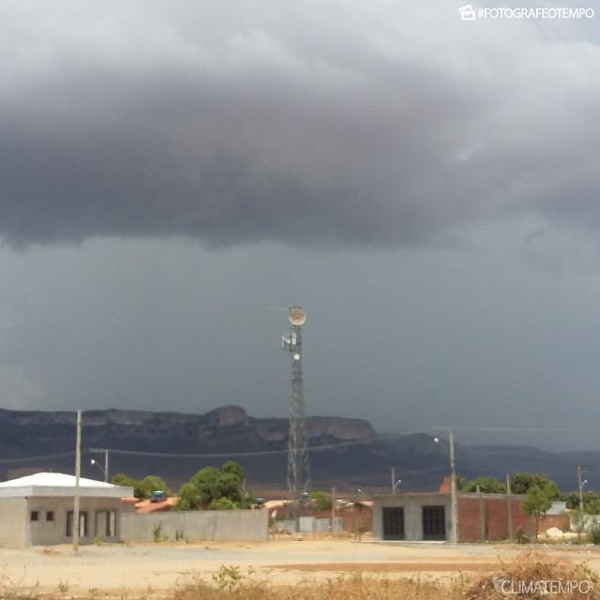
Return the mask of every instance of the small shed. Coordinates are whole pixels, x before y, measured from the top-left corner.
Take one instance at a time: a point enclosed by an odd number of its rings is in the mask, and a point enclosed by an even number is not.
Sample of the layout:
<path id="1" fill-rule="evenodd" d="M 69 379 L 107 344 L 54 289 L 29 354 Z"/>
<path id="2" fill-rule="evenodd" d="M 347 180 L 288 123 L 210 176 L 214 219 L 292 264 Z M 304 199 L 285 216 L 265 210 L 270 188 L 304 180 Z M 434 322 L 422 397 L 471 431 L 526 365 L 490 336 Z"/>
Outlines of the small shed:
<path id="1" fill-rule="evenodd" d="M 60 473 L 42 472 L 0 483 L 0 509 L 2 516 L 2 526 L 0 530 L 0 547 L 22 548 L 37 545 L 48 545 L 70 543 L 73 535 L 73 521 L 76 478 L 72 475 Z M 99 540 L 110 542 L 120 541 L 121 516 L 123 512 L 133 512 L 133 505 L 122 502 L 121 498 L 133 496 L 133 487 L 119 486 L 80 477 L 79 488 L 80 507 L 79 524 L 80 543 L 84 544 Z"/>

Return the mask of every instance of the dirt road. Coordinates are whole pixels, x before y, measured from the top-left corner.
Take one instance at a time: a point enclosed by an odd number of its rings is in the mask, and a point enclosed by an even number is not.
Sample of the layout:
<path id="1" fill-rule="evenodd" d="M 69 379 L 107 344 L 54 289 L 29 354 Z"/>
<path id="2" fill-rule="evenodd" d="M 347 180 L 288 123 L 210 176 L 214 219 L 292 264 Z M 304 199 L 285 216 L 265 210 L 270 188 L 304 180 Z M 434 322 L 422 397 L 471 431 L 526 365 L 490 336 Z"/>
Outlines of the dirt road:
<path id="1" fill-rule="evenodd" d="M 147 596 L 183 583 L 195 574 L 209 578 L 223 565 L 240 567 L 244 571 L 250 567 L 260 576 L 267 576 L 272 582 L 290 582 L 309 577 L 331 577 L 332 573 L 343 573 L 360 571 L 399 576 L 419 575 L 440 578 L 449 577 L 458 573 L 494 569 L 503 560 L 509 560 L 523 551 L 523 546 L 503 545 L 457 545 L 430 543 L 377 543 L 342 540 L 293 540 L 288 538 L 263 544 L 161 544 L 125 546 L 84 546 L 76 556 L 67 545 L 25 550 L 0 550 L 0 593 L 18 589 L 24 591 L 36 588 L 42 591 L 59 591 L 71 594 L 101 593 L 135 594 L 143 591 Z M 594 569 L 600 572 L 600 550 L 591 546 L 540 546 L 544 551 L 580 562 L 586 561 Z"/>

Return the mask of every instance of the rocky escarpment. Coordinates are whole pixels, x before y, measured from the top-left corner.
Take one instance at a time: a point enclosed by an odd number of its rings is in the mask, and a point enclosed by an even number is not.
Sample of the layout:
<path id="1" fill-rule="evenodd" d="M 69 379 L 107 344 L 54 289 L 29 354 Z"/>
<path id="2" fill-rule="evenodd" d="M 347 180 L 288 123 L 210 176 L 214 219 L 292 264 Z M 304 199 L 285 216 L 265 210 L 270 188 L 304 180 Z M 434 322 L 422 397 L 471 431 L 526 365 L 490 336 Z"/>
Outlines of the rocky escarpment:
<path id="1" fill-rule="evenodd" d="M 114 410 L 84 411 L 83 417 L 82 447 L 84 455 L 82 476 L 100 479 L 104 476 L 98 466 L 90 464 L 91 457 L 103 464 L 104 453 L 96 449 L 109 449 L 110 475 L 122 472 L 137 478 L 152 474 L 162 476 L 174 490 L 200 469 L 210 465 L 219 466 L 227 460 L 236 460 L 244 467 L 249 488 L 258 486 L 285 489 L 287 476 L 288 420 L 283 418 L 253 418 L 240 406 L 225 406 L 200 415 L 165 412 Z M 402 481 L 403 489 L 436 489 L 449 470 L 449 446 L 447 442 L 435 443 L 430 434 L 413 434 L 401 436 L 377 436 L 369 423 L 359 419 L 317 416 L 306 419 L 312 487 L 357 490 L 389 489 L 391 468 Z M 12 411 L 0 409 L 0 478 L 5 479 L 43 470 L 73 473 L 75 461 L 76 414 L 71 412 Z M 533 448 L 482 446 L 463 447 L 456 443 L 456 463 L 459 474 L 469 479 L 482 475 L 504 478 L 507 472 L 528 471 L 546 473 L 565 489 L 572 485 L 574 463 L 592 464 L 599 454 L 564 456 Z"/>
<path id="2" fill-rule="evenodd" d="M 96 448 L 109 448 L 111 456 L 111 473 L 117 470 L 140 475 L 151 472 L 184 480 L 205 464 L 219 464 L 228 458 L 239 460 L 249 472 L 250 477 L 263 481 L 285 482 L 289 423 L 286 418 L 253 418 L 240 406 L 225 406 L 200 415 L 166 412 L 111 410 L 84 411 L 82 421 L 82 447 L 87 454 Z M 66 412 L 15 411 L 0 410 L 0 447 L 7 469 L 27 463 L 26 458 L 33 457 L 33 467 L 72 470 L 72 460 L 69 456 L 53 458 L 57 453 L 70 453 L 74 451 L 76 414 Z M 365 420 L 318 416 L 307 418 L 308 446 L 315 447 L 343 443 L 341 454 L 320 451 L 311 458 L 311 465 L 314 472 L 326 478 L 330 468 L 339 470 L 343 468 L 339 463 L 345 455 L 352 455 L 352 448 L 345 445 L 354 441 L 376 442 L 376 435 L 371 425 Z M 345 469 L 354 472 L 369 454 L 363 447 L 360 461 L 354 459 Z"/>

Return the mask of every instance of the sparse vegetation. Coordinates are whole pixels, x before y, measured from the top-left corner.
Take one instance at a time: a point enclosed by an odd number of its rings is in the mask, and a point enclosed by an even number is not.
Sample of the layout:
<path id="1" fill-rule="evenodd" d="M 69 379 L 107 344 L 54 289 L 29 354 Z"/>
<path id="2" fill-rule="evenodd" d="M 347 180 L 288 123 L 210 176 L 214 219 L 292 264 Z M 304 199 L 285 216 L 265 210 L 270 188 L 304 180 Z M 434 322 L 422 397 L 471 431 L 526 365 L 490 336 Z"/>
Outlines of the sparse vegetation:
<path id="1" fill-rule="evenodd" d="M 158 600 L 399 600 L 497 600 L 510 597 L 529 599 L 551 598 L 555 600 L 600 600 L 600 577 L 585 564 L 575 564 L 562 557 L 552 556 L 540 551 L 527 551 L 508 561 L 498 561 L 498 566 L 491 571 L 474 575 L 458 574 L 451 580 L 415 576 L 403 578 L 387 574 L 378 575 L 360 572 L 323 579 L 305 579 L 295 584 L 275 584 L 252 570 L 242 571 L 241 567 L 233 565 L 222 565 L 214 575 L 190 574 L 171 591 L 161 592 L 152 588 L 119 596 L 128 600 L 140 600 L 151 597 Z M 25 590 L 21 593 L 17 588 L 2 588 L 2 597 L 20 600 L 62 600 L 66 594 L 74 600 L 90 600 L 99 596 L 100 591 L 94 588 L 78 594 L 67 582 L 60 581 L 54 592 L 42 594 L 39 590 Z"/>
<path id="2" fill-rule="evenodd" d="M 154 542 L 162 542 L 167 540 L 167 538 L 163 533 L 162 526 L 162 522 L 158 522 L 153 524 L 153 538 Z"/>
<path id="3" fill-rule="evenodd" d="M 600 525 L 594 523 L 589 529 L 587 535 L 589 541 L 595 545 L 600 545 Z"/>
<path id="4" fill-rule="evenodd" d="M 417 577 L 393 579 L 387 576 L 379 576 L 360 573 L 328 579 L 324 581 L 307 580 L 295 585 L 274 585 L 241 572 L 239 567 L 222 566 L 211 582 L 197 578 L 176 590 L 172 600 L 233 600 L 371 600 L 396 600 L 400 598 L 408 600 L 500 600 L 508 595 L 523 598 L 545 598 L 544 586 L 554 586 L 551 597 L 556 600 L 600 600 L 600 577 L 585 564 L 575 565 L 563 559 L 553 558 L 537 552 L 527 552 L 510 562 L 500 562 L 497 570 L 476 576 L 459 575 L 448 583 Z"/>
<path id="5" fill-rule="evenodd" d="M 478 489 L 482 493 L 493 493 L 502 494 L 506 493 L 506 484 L 493 477 L 481 476 L 466 482 L 463 487 L 462 491 L 469 493 L 475 493 Z"/>

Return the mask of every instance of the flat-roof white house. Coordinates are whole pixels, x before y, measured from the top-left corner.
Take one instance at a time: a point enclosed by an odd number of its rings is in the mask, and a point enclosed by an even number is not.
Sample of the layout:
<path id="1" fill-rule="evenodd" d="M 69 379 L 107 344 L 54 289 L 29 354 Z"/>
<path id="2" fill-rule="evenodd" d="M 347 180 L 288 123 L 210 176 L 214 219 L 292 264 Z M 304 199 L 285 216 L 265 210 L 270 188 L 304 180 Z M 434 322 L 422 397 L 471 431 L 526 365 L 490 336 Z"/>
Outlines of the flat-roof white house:
<path id="1" fill-rule="evenodd" d="M 0 483 L 0 547 L 24 547 L 68 543 L 72 541 L 75 488 L 76 479 L 73 475 L 43 472 Z M 120 499 L 133 496 L 133 487 L 119 486 L 80 477 L 79 489 L 80 505 L 79 534 L 82 545 L 98 539 L 109 542 L 120 541 L 121 513 L 135 510 L 132 505 L 125 503 Z"/>

